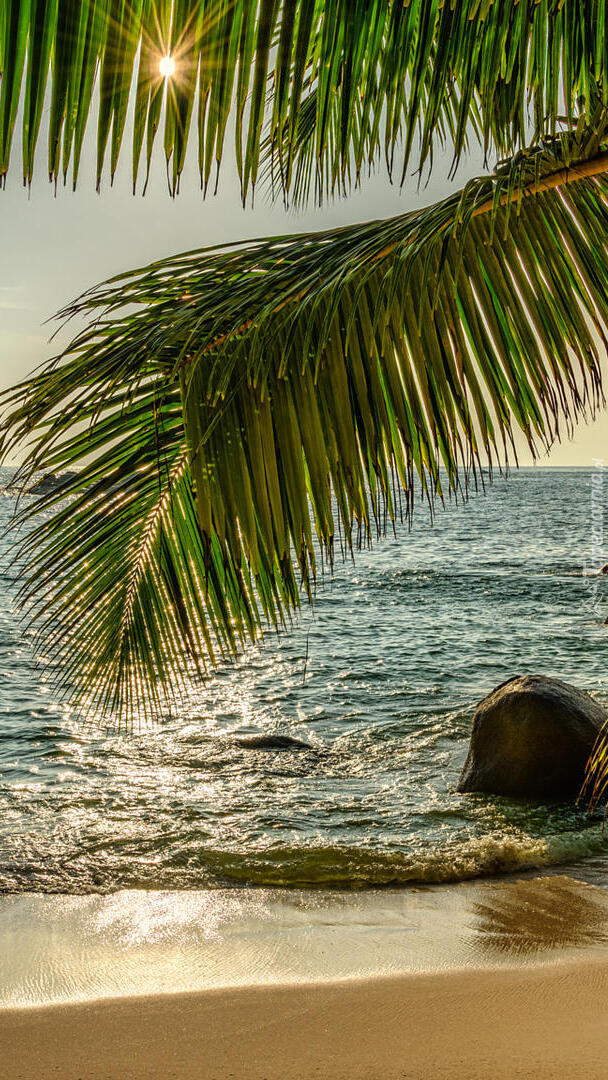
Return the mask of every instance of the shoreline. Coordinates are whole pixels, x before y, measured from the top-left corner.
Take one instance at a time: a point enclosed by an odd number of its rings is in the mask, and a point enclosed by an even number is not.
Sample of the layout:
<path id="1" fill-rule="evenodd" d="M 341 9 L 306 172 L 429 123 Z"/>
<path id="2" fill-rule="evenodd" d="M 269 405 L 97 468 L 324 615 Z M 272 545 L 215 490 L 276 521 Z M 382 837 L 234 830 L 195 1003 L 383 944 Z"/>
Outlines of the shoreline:
<path id="1" fill-rule="evenodd" d="M 429 972 L 305 984 L 252 986 L 0 1010 L 0 1052 L 5 1080 L 38 1080 L 49 1075 L 58 1080 L 171 1080 L 321 1080 L 489 1080 L 513 1080 L 533 1076 L 538 1080 L 600 1080 L 605 1076 L 608 1041 L 605 1002 L 608 985 L 608 957 L 581 957 L 556 962 Z"/>
<path id="2" fill-rule="evenodd" d="M 235 889 L 163 892 L 125 891 L 109 895 L 67 896 L 37 894 L 0 896 L 0 1008 L 33 1007 L 81 1001 L 265 985 L 308 984 L 454 970 L 520 967 L 523 962 L 549 962 L 593 954 L 608 956 L 608 891 L 563 874 L 400 890 L 361 891 L 356 893 L 261 889 Z"/>
<path id="3" fill-rule="evenodd" d="M 359 894 L 226 890 L 189 893 L 127 892 L 110 896 L 0 896 L 0 1059 L 2 1080 L 230 1080 L 531 1080 L 604 1080 L 608 1055 L 608 891 L 563 875 Z"/>

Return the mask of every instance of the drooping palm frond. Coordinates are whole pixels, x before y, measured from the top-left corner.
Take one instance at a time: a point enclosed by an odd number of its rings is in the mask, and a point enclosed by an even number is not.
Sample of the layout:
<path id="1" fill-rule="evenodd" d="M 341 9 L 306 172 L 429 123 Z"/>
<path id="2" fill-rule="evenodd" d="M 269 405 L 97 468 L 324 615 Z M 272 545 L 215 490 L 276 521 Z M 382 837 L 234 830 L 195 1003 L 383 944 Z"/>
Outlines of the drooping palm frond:
<path id="1" fill-rule="evenodd" d="M 24 596 L 43 641 L 68 683 L 98 708 L 137 712 L 138 694 L 157 706 L 162 693 L 175 687 L 189 664 L 201 669 L 235 652 L 268 625 L 280 626 L 317 578 L 320 554 L 332 559 L 337 544 L 346 550 L 384 530 L 387 522 L 412 511 L 416 487 L 430 501 L 448 491 L 464 492 L 481 467 L 506 459 L 518 429 L 533 450 L 548 445 L 581 414 L 593 413 L 599 399 L 608 320 L 608 163 L 606 115 L 596 115 L 592 130 L 580 125 L 577 137 L 550 140 L 438 204 L 397 217 L 313 235 L 291 236 L 188 253 L 121 277 L 91 291 L 65 313 L 95 316 L 62 357 L 4 396 L 3 453 L 9 458 L 19 444 L 30 448 L 20 475 L 26 484 L 39 468 L 83 468 L 56 492 L 24 505 Z"/>
<path id="2" fill-rule="evenodd" d="M 48 171 L 52 178 L 66 177 L 71 163 L 73 183 L 77 180 L 85 130 L 99 88 L 97 127 L 97 181 L 99 185 L 107 157 L 112 177 L 118 162 L 131 101 L 134 110 L 132 144 L 134 184 L 144 157 L 147 169 L 164 114 L 164 147 L 173 192 L 177 188 L 192 130 L 195 134 L 202 184 L 206 186 L 223 156 L 227 131 L 235 127 L 237 161 L 244 197 L 257 180 L 262 143 L 269 149 L 276 177 L 286 193 L 301 170 L 315 176 L 318 194 L 345 186 L 382 155 L 391 173 L 402 179 L 411 159 L 417 168 L 430 161 L 437 138 L 445 140 L 458 159 L 474 126 L 486 147 L 506 155 L 545 131 L 554 132 L 558 117 L 570 124 L 597 93 L 608 104 L 606 0 L 407 0 L 180 0 L 0 0 L 0 178 L 7 173 L 19 104 L 23 106 L 23 176 L 31 182 L 45 96 L 49 94 Z M 168 53 L 175 59 L 175 75 L 165 85 L 158 63 Z M 413 159 L 416 135 L 421 141 Z"/>
<path id="3" fill-rule="evenodd" d="M 81 365 L 52 366 L 33 383 L 24 410 L 20 394 L 15 395 L 14 436 L 37 429 L 39 442 L 12 485 L 17 489 L 41 463 L 61 471 L 68 460 L 81 466 L 77 475 L 66 476 L 55 490 L 35 499 L 26 495 L 15 520 L 29 525 L 19 545 L 29 579 L 23 592 L 33 598 L 39 639 L 44 642 L 45 661 L 61 668 L 62 689 L 74 687 L 80 704 L 118 717 L 158 713 L 166 699 L 185 687 L 184 677 L 232 656 L 265 625 L 278 623 L 284 600 L 275 596 L 275 581 L 254 583 L 246 568 L 236 568 L 225 561 L 216 537 L 207 545 L 197 522 L 178 384 L 169 387 L 153 370 L 120 368 L 113 363 L 115 384 L 108 389 L 108 371 L 100 365 L 90 377 Z M 77 401 L 67 404 L 77 388 Z M 50 424 L 42 418 L 55 412 Z"/>

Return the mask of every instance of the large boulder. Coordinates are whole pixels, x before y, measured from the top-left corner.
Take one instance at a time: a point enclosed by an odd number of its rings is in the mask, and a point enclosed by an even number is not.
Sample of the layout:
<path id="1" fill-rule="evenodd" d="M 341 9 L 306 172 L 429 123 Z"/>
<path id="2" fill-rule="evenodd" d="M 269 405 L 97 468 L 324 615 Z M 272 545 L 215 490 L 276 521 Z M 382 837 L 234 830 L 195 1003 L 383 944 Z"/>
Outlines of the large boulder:
<path id="1" fill-rule="evenodd" d="M 458 783 L 458 792 L 479 792 L 531 798 L 563 798 L 575 796 L 581 788 L 589 755 L 608 715 L 596 700 L 587 693 L 559 680 L 538 675 L 511 678 L 498 687 L 478 705 L 474 718 L 469 752 Z"/>

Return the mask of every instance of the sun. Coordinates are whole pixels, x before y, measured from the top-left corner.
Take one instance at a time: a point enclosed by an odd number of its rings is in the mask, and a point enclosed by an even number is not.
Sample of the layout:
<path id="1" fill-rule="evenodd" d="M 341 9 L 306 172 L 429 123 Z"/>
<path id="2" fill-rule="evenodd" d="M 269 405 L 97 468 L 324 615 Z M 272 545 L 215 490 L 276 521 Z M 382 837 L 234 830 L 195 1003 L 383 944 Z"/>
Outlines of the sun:
<path id="1" fill-rule="evenodd" d="M 174 75 L 176 66 L 174 58 L 168 54 L 162 58 L 159 63 L 159 72 L 166 80 Z"/>

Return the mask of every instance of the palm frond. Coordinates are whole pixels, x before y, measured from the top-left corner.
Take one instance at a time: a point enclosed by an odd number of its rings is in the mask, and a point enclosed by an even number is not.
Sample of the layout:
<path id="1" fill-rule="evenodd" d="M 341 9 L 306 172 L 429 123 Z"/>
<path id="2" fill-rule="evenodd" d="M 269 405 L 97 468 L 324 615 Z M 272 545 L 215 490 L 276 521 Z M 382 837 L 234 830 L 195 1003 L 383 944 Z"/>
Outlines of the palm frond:
<path id="1" fill-rule="evenodd" d="M 185 688 L 185 679 L 219 661 L 229 659 L 274 616 L 272 582 L 261 600 L 247 571 L 240 572 L 224 561 L 216 539 L 206 546 L 197 522 L 188 454 L 184 438 L 179 386 L 168 387 L 149 371 L 122 371 L 110 390 L 100 365 L 94 379 L 67 363 L 58 371 L 54 366 L 30 384 L 25 396 L 17 388 L 13 416 L 15 437 L 37 431 L 37 440 L 13 484 L 18 488 L 43 464 L 61 472 L 69 461 L 80 465 L 77 475 L 67 475 L 57 489 L 41 497 L 23 496 L 14 525 L 28 525 L 17 549 L 29 568 L 21 599 L 31 605 L 49 671 L 59 666 L 63 690 L 69 687 L 83 708 L 120 718 L 158 713 L 169 698 Z M 78 387 L 78 402 L 67 403 Z"/>
<path id="2" fill-rule="evenodd" d="M 26 484 L 39 468 L 81 468 L 59 491 L 24 507 L 24 599 L 64 681 L 102 709 L 137 712 L 137 702 L 154 690 L 153 705 L 193 667 L 200 670 L 233 653 L 268 626 L 281 626 L 319 576 L 319 561 L 368 542 L 401 515 L 411 515 L 416 491 L 430 503 L 450 492 L 465 495 L 482 471 L 514 457 L 514 431 L 521 431 L 533 453 L 547 446 L 599 404 L 608 319 L 608 131 L 605 114 L 596 115 L 592 129 L 580 125 L 576 137 L 551 139 L 437 204 L 391 219 L 315 234 L 291 236 L 187 253 L 111 281 L 91 291 L 62 314 L 94 316 L 66 353 L 32 379 L 4 396 L 3 453 L 9 457 L 24 442 L 29 448 L 21 476 Z"/>
<path id="3" fill-rule="evenodd" d="M 0 178 L 7 175 L 19 102 L 23 101 L 23 177 L 31 182 L 45 94 L 49 93 L 48 172 L 56 180 L 72 168 L 72 183 L 77 182 L 84 136 L 98 80 L 97 183 L 101 182 L 107 160 L 112 178 L 120 156 L 130 102 L 133 108 L 132 160 L 134 186 L 145 158 L 146 175 L 161 122 L 171 190 L 177 190 L 192 129 L 196 135 L 201 182 L 205 189 L 224 155 L 226 133 L 234 122 L 237 161 L 244 198 L 257 182 L 265 147 L 282 190 L 288 194 L 296 181 L 300 200 L 315 185 L 318 197 L 357 182 L 363 168 L 383 158 L 390 173 L 402 182 L 408 168 L 430 164 L 437 141 L 447 144 L 458 161 L 472 130 L 478 132 L 485 149 L 508 155 L 564 122 L 571 130 L 576 115 L 588 120 L 594 99 L 608 105 L 606 41 L 607 0 L 479 0 L 282 0 L 47 0 L 0 0 Z M 165 83 L 158 64 L 167 53 L 175 59 L 176 75 Z"/>
<path id="4" fill-rule="evenodd" d="M 606 813 L 606 804 L 608 796 L 608 727 L 605 726 L 597 740 L 589 759 L 586 770 L 584 783 L 578 800 L 592 813 L 601 807 Z"/>

